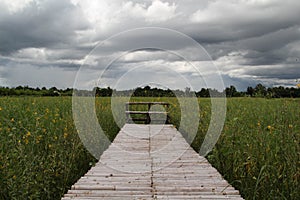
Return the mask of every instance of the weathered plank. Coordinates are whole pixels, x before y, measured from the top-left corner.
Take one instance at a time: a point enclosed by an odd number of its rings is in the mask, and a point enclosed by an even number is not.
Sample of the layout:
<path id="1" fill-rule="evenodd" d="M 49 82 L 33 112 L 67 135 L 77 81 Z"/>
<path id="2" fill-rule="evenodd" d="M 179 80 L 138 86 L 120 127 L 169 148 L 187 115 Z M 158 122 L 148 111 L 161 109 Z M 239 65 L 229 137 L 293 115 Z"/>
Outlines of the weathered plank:
<path id="1" fill-rule="evenodd" d="M 110 199 L 114 200 L 121 199 L 159 199 L 163 200 L 168 199 L 242 199 L 238 191 L 225 181 L 215 168 L 213 168 L 207 160 L 195 152 L 184 139 L 178 131 L 171 125 L 146 125 L 126 124 L 121 130 L 109 148 L 104 152 L 96 166 L 90 169 L 87 174 L 77 181 L 62 199 L 65 200 L 74 199 L 78 200 L 85 199 Z"/>

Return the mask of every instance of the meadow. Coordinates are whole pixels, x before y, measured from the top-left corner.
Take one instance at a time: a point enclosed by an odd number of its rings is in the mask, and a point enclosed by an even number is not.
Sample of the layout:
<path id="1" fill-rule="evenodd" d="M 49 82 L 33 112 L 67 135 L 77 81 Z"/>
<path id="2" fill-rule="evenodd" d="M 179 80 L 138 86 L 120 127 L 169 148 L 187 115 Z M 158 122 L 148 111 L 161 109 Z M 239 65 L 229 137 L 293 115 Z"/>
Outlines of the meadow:
<path id="1" fill-rule="evenodd" d="M 0 199 L 59 199 L 73 183 L 89 169 L 97 161 L 87 151 L 82 144 L 75 128 L 72 115 L 72 99 L 68 97 L 6 97 L 0 99 Z M 273 99 L 251 98 L 228 98 L 227 103 L 227 116 L 222 134 L 212 152 L 207 155 L 208 159 L 232 185 L 239 189 L 243 197 L 247 199 L 300 199 L 300 168 L 300 147 L 299 143 L 300 129 L 300 99 Z M 119 129 L 114 120 L 112 115 L 110 98 L 96 98 L 96 111 L 99 122 L 109 139 L 113 140 Z M 200 108 L 200 123 L 197 134 L 192 143 L 193 148 L 198 152 L 210 122 L 211 110 L 210 99 L 198 99 Z M 171 121 L 176 127 L 180 127 L 180 106 L 175 98 L 132 98 L 131 101 L 168 101 L 171 105 L 169 110 Z M 125 105 L 119 108 L 120 113 L 124 113 Z M 184 132 L 188 136 L 189 130 L 188 126 Z M 125 123 L 125 119 L 121 119 L 120 124 Z"/>

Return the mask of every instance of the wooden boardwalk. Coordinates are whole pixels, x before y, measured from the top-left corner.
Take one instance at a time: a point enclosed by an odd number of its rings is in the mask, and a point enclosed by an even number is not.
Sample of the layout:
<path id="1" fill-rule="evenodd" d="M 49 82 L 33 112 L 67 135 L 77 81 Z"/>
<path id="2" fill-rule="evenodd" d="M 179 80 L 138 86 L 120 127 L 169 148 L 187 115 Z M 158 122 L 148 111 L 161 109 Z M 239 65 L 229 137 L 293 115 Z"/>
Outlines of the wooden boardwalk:
<path id="1" fill-rule="evenodd" d="M 99 162 L 77 181 L 62 199 L 65 200 L 73 199 L 77 200 L 84 199 L 126 200 L 137 199 L 143 200 L 158 199 L 242 199 L 237 190 L 236 190 L 223 179 L 216 169 L 211 166 L 205 158 L 201 156 L 193 150 L 177 130 L 171 125 L 147 125 L 125 124 L 111 145 L 103 154 Z"/>

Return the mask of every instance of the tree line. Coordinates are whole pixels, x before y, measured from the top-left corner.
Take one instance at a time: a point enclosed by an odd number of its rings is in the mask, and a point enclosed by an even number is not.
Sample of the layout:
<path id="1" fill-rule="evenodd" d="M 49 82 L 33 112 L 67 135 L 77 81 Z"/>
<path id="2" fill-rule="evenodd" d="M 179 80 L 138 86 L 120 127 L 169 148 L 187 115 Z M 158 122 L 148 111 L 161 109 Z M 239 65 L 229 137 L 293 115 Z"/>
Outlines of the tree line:
<path id="1" fill-rule="evenodd" d="M 73 92 L 73 89 L 69 88 L 65 89 L 59 89 L 55 87 L 48 88 L 48 89 L 45 87 L 40 88 L 38 87 L 34 88 L 27 86 L 20 86 L 16 87 L 11 87 L 13 88 L 5 87 L 0 87 L 0 96 L 72 96 Z"/>
<path id="2" fill-rule="evenodd" d="M 221 92 L 215 89 L 203 88 L 199 91 L 191 91 L 191 89 L 187 87 L 185 90 L 175 90 L 156 88 L 151 88 L 150 86 L 140 87 L 135 89 L 118 91 L 109 87 L 103 88 L 96 87 L 91 90 L 79 90 L 70 88 L 64 89 L 59 89 L 55 87 L 48 88 L 44 87 L 40 88 L 34 88 L 27 86 L 20 86 L 11 88 L 7 87 L 0 87 L 0 96 L 72 96 L 74 92 L 77 96 L 90 96 L 105 97 L 109 97 L 113 95 L 120 96 L 147 97 L 182 97 L 187 96 L 189 97 L 194 96 L 199 97 L 222 96 L 226 95 L 226 97 L 254 97 L 277 98 L 300 98 L 300 87 L 285 87 L 281 86 L 277 87 L 271 87 L 267 88 L 261 84 L 258 84 L 254 87 L 248 87 L 246 91 L 238 91 L 235 86 L 231 86 L 226 88 L 225 90 Z"/>

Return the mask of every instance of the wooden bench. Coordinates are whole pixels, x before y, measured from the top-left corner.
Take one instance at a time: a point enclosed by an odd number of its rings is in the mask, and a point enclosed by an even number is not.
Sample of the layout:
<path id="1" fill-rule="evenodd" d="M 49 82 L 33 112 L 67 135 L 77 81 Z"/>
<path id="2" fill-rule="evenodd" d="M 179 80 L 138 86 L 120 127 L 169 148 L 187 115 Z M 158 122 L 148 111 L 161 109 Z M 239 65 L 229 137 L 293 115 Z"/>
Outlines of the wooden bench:
<path id="1" fill-rule="evenodd" d="M 127 102 L 126 105 L 126 112 L 125 110 L 126 116 L 126 122 L 129 123 L 134 123 L 135 121 L 139 122 L 143 122 L 146 124 L 150 124 L 151 121 L 158 123 L 165 123 L 169 124 L 170 122 L 168 112 L 169 107 L 169 103 L 165 102 Z M 165 107 L 165 111 L 150 111 L 152 105 L 161 105 Z M 167 116 L 163 119 L 151 119 L 151 115 L 164 115 Z M 133 105 L 137 105 L 135 106 L 138 107 L 142 106 L 146 107 L 146 110 L 131 110 Z M 142 115 L 144 117 L 138 117 Z M 134 116 L 136 117 L 131 117 Z"/>

